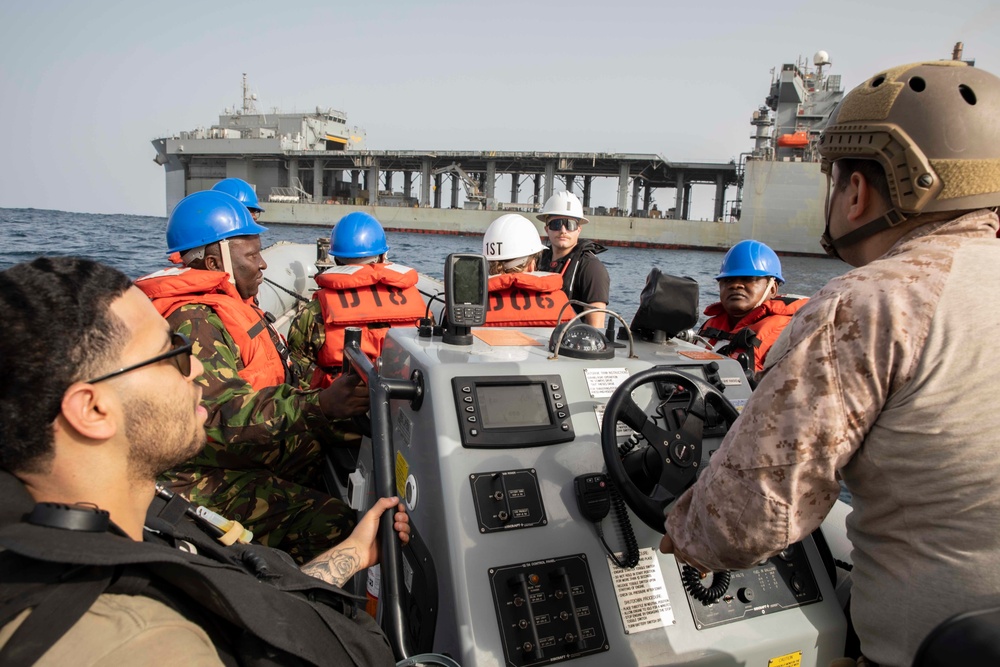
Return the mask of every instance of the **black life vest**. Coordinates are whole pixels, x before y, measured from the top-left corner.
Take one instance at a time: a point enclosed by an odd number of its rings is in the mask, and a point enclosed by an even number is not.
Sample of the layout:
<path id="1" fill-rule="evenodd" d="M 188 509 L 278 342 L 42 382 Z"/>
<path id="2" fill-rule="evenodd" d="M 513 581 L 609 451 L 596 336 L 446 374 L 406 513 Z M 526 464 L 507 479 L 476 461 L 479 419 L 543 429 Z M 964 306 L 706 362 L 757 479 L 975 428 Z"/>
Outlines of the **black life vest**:
<path id="1" fill-rule="evenodd" d="M 356 611 L 353 595 L 301 572 L 285 553 L 258 545 L 221 545 L 184 514 L 188 503 L 178 496 L 169 502 L 156 498 L 147 514 L 145 543 L 107 532 L 84 532 L 28 523 L 24 518 L 34 505 L 23 486 L 10 474 L 0 470 L 0 550 L 0 628 L 29 608 L 34 609 L 0 651 L 0 664 L 32 664 L 76 623 L 102 593 L 141 595 L 160 600 L 203 628 L 212 639 L 222 661 L 229 665 L 391 665 L 396 664 L 386 638 L 368 614 Z M 195 547 L 197 554 L 180 549 L 186 542 Z"/>

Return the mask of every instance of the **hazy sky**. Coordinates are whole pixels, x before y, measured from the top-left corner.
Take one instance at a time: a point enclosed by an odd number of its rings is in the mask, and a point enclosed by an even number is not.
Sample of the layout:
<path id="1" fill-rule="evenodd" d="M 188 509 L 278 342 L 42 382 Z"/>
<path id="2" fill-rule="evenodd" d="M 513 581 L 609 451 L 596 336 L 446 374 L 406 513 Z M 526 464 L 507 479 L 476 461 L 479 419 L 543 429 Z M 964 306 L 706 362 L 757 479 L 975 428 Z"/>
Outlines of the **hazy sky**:
<path id="1" fill-rule="evenodd" d="M 883 67 L 917 60 L 948 58 L 955 41 L 965 42 L 965 57 L 1000 75 L 1000 3 L 977 0 L 869 0 L 862 2 L 695 2 L 611 0 L 477 2 L 470 0 L 240 2 L 225 10 L 210 2 L 6 1 L 0 8 L 0 207 L 27 207 L 101 213 L 165 215 L 164 173 L 153 161 L 152 139 L 214 124 L 223 108 L 240 103 L 242 72 L 248 73 L 262 111 L 332 107 L 347 112 L 349 121 L 367 130 L 367 148 L 582 151 L 659 153 L 670 160 L 726 161 L 751 148 L 749 119 L 767 94 L 772 68 L 825 49 L 848 89 Z"/>

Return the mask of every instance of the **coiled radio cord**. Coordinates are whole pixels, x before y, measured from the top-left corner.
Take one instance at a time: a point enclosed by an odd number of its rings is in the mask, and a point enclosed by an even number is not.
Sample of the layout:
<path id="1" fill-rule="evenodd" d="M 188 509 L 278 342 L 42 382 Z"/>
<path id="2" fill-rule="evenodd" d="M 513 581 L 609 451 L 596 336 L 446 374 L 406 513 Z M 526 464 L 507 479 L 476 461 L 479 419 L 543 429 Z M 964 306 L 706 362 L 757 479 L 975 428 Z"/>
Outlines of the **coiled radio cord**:
<path id="1" fill-rule="evenodd" d="M 701 574 L 697 569 L 685 564 L 682 569 L 682 581 L 685 589 L 693 598 L 706 606 L 720 599 L 727 592 L 730 582 L 730 571 L 712 572 L 712 587 L 705 587 Z"/>
<path id="2" fill-rule="evenodd" d="M 639 546 L 632 527 L 626 504 L 614 484 L 609 486 L 611 503 L 617 524 L 621 527 L 622 538 L 625 547 L 624 554 L 624 559 L 619 558 L 616 553 L 612 550 L 605 539 L 602 527 L 600 523 L 595 524 L 596 530 L 603 544 L 606 551 L 615 563 L 622 568 L 634 568 L 640 560 Z"/>

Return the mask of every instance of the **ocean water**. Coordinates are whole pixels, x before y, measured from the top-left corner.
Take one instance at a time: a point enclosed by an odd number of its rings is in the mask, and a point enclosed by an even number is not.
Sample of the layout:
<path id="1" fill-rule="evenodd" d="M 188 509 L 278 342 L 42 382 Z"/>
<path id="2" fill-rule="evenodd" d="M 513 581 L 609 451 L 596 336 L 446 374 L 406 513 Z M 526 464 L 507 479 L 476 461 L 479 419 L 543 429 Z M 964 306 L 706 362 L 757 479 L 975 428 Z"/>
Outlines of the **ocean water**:
<path id="1" fill-rule="evenodd" d="M 166 267 L 165 217 L 87 214 L 35 209 L 0 209 L 0 270 L 41 255 L 58 256 L 83 256 L 112 265 L 133 278 Z M 667 250 L 612 247 L 600 255 L 611 276 L 611 308 L 630 321 L 638 305 L 638 298 L 650 270 L 655 266 L 665 273 L 694 278 L 699 284 L 701 310 L 719 298 L 715 279 L 723 256 L 722 252 L 695 250 Z M 479 236 L 452 236 L 388 232 L 390 256 L 394 261 L 410 266 L 427 275 L 441 279 L 445 257 L 452 252 L 477 252 L 481 250 Z M 822 257 L 783 257 L 781 261 L 786 281 L 782 293 L 810 296 L 830 279 L 845 272 L 849 267 L 842 262 Z M 266 246 L 275 242 L 315 243 L 316 239 L 329 234 L 329 228 L 295 225 L 272 225 L 261 241 Z"/>

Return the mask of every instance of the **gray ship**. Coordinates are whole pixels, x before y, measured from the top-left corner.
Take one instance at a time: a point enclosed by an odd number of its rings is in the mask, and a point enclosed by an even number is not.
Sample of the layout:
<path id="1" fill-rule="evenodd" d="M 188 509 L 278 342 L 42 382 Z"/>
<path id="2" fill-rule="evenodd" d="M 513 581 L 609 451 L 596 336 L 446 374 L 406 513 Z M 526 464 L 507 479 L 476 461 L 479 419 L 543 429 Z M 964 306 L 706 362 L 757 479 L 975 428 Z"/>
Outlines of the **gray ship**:
<path id="1" fill-rule="evenodd" d="M 306 113 L 260 113 L 244 77 L 242 107 L 224 111 L 216 125 L 155 140 L 156 162 L 166 167 L 166 211 L 188 194 L 207 189 L 223 178 L 239 177 L 254 185 L 267 210 L 261 221 L 270 224 L 310 224 L 328 227 L 348 212 L 363 210 L 375 215 L 389 230 L 451 234 L 481 234 L 500 211 L 535 212 L 553 191 L 565 189 L 580 195 L 591 222 L 586 235 L 607 245 L 725 249 L 742 239 L 755 238 L 786 254 L 822 254 L 817 240 L 822 232 L 825 179 L 820 173 L 815 146 L 830 114 L 843 95 L 839 75 L 829 74 L 830 58 L 820 50 L 810 65 L 804 61 L 784 65 L 774 75 L 766 103 L 753 113 L 754 149 L 727 163 L 672 162 L 657 154 L 471 151 L 389 151 L 365 149 L 365 131 L 348 125 L 346 114 L 330 109 Z M 689 220 L 692 184 L 714 186 L 713 218 L 708 221 Z M 606 206 L 591 202 L 592 185 L 597 178 L 616 179 L 618 199 Z M 661 211 L 653 196 L 666 187 L 674 205 Z M 502 175 L 510 182 L 509 197 L 502 197 L 497 184 Z"/>

